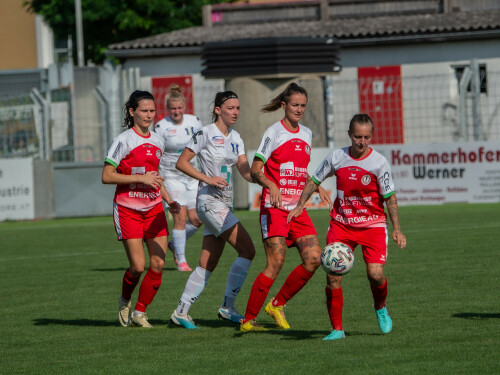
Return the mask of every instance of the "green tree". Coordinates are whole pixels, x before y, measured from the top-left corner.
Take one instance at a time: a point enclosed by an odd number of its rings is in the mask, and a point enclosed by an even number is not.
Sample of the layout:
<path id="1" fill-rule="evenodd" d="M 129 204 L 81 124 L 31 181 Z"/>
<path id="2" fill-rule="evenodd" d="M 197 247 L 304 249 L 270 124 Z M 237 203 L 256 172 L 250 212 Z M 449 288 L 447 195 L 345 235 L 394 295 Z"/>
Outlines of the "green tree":
<path id="1" fill-rule="evenodd" d="M 108 45 L 128 40 L 155 35 L 170 31 L 195 26 L 202 25 L 202 5 L 226 2 L 233 2 L 234 0 L 98 0 L 81 0 L 84 41 L 84 53 L 85 61 L 90 59 L 96 63 L 102 63 L 105 58 L 104 54 Z M 43 16 L 54 32 L 56 40 L 66 40 L 70 34 L 73 38 L 73 45 L 76 46 L 75 9 L 74 0 L 26 0 L 24 4 L 30 11 Z"/>

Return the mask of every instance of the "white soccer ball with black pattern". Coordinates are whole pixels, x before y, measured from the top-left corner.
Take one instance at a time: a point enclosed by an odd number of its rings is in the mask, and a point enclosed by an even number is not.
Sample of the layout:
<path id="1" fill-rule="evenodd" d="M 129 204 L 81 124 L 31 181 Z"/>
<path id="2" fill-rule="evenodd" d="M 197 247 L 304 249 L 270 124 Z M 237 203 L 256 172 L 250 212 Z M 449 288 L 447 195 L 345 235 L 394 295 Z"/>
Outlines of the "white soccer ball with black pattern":
<path id="1" fill-rule="evenodd" d="M 346 245 L 342 243 L 338 242 L 334 242 L 327 245 L 323 250 L 321 256 L 321 264 L 323 268 L 328 274 L 332 275 L 341 276 L 346 274 L 352 269 L 354 262 L 354 252 Z"/>

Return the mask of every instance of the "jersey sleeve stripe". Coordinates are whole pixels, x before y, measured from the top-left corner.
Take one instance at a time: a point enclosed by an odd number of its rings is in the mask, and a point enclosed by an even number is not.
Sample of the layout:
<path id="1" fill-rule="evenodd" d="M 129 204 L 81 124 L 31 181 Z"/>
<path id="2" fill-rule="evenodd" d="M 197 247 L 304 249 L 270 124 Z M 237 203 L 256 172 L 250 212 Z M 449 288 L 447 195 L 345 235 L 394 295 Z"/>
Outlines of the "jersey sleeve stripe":
<path id="1" fill-rule="evenodd" d="M 393 191 L 385 195 L 383 195 L 383 198 L 386 199 L 392 196 L 395 192 Z"/>
<path id="2" fill-rule="evenodd" d="M 258 153 L 257 152 L 254 156 L 254 157 L 258 157 L 260 159 L 265 163 L 266 163 L 267 159 L 262 155 Z"/>
<path id="3" fill-rule="evenodd" d="M 118 168 L 118 164 L 117 164 L 112 160 L 108 158 L 106 158 L 105 161 L 105 163 L 108 163 L 112 165 L 116 168 Z"/>
<path id="4" fill-rule="evenodd" d="M 317 180 L 314 176 L 311 176 L 312 181 L 317 185 L 320 185 L 321 183 L 321 182 Z"/>

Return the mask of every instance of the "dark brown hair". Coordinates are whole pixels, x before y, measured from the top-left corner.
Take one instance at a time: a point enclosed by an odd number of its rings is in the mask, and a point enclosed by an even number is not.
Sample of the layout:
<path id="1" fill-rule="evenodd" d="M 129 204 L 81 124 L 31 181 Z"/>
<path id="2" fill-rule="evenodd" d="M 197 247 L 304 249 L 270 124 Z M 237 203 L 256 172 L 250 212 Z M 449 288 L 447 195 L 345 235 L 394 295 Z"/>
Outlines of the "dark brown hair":
<path id="1" fill-rule="evenodd" d="M 134 122 L 132 117 L 129 112 L 130 107 L 134 112 L 139 105 L 140 101 L 145 99 L 154 101 L 154 97 L 150 92 L 146 91 L 135 90 L 130 96 L 128 100 L 125 104 L 123 108 L 124 115 L 123 126 L 124 128 L 129 129 L 134 126 Z"/>
<path id="2" fill-rule="evenodd" d="M 214 107 L 212 113 L 212 121 L 215 122 L 218 120 L 218 116 L 215 112 L 215 108 L 217 107 L 221 107 L 222 104 L 226 101 L 230 99 L 238 99 L 238 98 L 237 94 L 232 91 L 225 91 L 223 92 L 218 92 L 215 97 L 214 102 Z"/>

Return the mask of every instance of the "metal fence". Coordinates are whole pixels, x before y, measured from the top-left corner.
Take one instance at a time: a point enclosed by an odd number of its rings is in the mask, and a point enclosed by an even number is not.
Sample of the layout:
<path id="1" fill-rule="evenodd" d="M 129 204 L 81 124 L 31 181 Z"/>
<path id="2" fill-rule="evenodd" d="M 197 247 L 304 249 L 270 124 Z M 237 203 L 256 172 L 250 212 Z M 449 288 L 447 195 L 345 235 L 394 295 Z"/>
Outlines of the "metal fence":
<path id="1" fill-rule="evenodd" d="M 377 133 L 373 137 L 374 144 L 395 143 L 411 144 L 481 140 L 500 141 L 500 71 L 487 70 L 485 66 L 472 63 L 447 74 L 430 74 L 370 77 L 366 78 L 346 74 L 325 77 L 325 100 L 329 145 L 339 147 L 349 144 L 347 129 L 350 118 L 356 113 L 367 112 L 374 118 Z M 121 130 L 121 107 L 131 90 L 137 88 L 148 89 L 158 94 L 152 86 L 150 77 L 140 77 L 138 70 L 126 71 L 109 66 L 96 68 L 72 68 L 71 73 L 66 70 L 50 70 L 3 72 L 0 76 L 0 158 L 22 157 L 31 156 L 37 159 L 71 163 L 102 162 L 112 140 Z M 216 92 L 223 88 L 222 80 L 210 82 L 193 76 L 192 91 L 196 114 L 207 124 L 210 120 L 210 104 Z"/>

